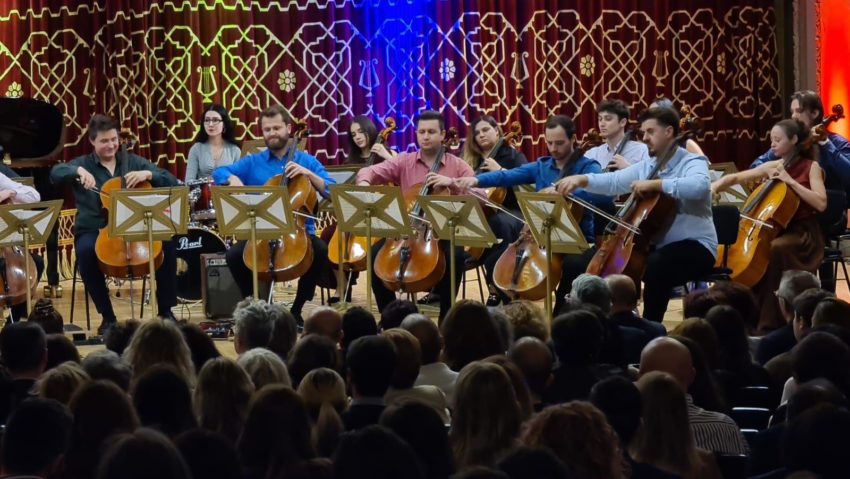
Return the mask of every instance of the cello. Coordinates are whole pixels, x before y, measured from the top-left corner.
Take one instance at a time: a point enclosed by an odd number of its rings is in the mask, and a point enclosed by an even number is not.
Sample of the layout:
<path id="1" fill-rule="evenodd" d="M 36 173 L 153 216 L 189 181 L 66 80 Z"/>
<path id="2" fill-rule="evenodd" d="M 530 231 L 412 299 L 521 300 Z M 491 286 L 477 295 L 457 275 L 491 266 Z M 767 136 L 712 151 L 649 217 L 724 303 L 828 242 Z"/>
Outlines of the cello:
<path id="1" fill-rule="evenodd" d="M 759 185 L 748 197 L 741 211 L 738 233 L 738 241 L 728 248 L 727 266 L 732 272 L 730 276 L 733 281 L 749 287 L 755 286 L 763 277 L 767 269 L 770 258 L 771 243 L 788 225 L 795 215 L 800 205 L 800 198 L 784 181 L 771 178 Z M 843 105 L 835 105 L 832 109 L 832 114 L 824 118 L 822 122 L 815 126 L 815 133 L 807 138 L 802 147 L 803 150 L 810 148 L 816 141 L 821 141 L 826 138 L 826 129 L 829 124 L 844 117 Z M 798 156 L 794 155 L 783 163 L 783 168 L 788 169 L 793 165 Z M 722 254 L 718 254 L 718 262 L 722 261 Z"/>
<path id="2" fill-rule="evenodd" d="M 349 233 L 344 233 L 342 239 L 336 227 L 336 222 L 327 228 L 333 228 L 333 233 L 328 242 L 328 259 L 333 269 L 338 268 L 341 260 L 345 271 L 366 271 L 367 256 L 369 250 L 369 246 L 365 237 L 355 236 Z M 386 127 L 380 132 L 376 141 L 377 144 L 386 144 L 387 139 L 396 130 L 396 123 L 393 118 L 387 117 L 385 121 Z M 364 167 L 372 166 L 376 161 L 378 157 L 375 153 L 371 153 Z M 343 257 L 339 258 L 339 242 L 343 240 Z M 353 182 L 357 175 L 352 175 L 348 182 Z M 380 239 L 373 239 L 372 244 L 373 246 Z"/>
<path id="3" fill-rule="evenodd" d="M 37 284 L 37 272 L 35 263 L 30 253 L 20 246 L 7 246 L 0 248 L 0 302 L 8 307 L 20 304 L 26 301 L 27 293 L 27 286 L 34 297 Z M 11 197 L 1 203 L 2 205 L 12 204 Z M 29 263 L 29 270 L 31 274 L 27 282 L 27 263 Z"/>
<path id="4" fill-rule="evenodd" d="M 438 240 L 434 238 L 429 224 L 421 218 L 422 208 L 418 201 L 418 196 L 448 194 L 445 188 L 431 188 L 422 183 L 408 187 L 403 196 L 410 215 L 415 218 L 412 226 L 413 234 L 396 240 L 388 239 L 376 256 L 374 263 L 374 273 L 392 291 L 415 292 L 429 291 L 438 283 L 445 273 L 446 261 L 443 252 L 439 247 Z M 457 129 L 450 128 L 433 164 L 430 169 L 430 173 L 436 173 L 439 169 L 447 148 L 457 144 Z"/>
<path id="5" fill-rule="evenodd" d="M 517 239 L 509 245 L 496 262 L 493 272 L 493 284 L 513 300 L 520 299 L 535 301 L 545 298 L 546 288 L 547 261 L 545 247 L 537 243 L 532 234 L 528 225 L 524 220 L 517 218 L 525 224 Z M 584 136 L 574 155 L 578 156 L 588 149 L 605 141 L 596 129 L 590 129 Z M 570 213 L 576 221 L 580 222 L 585 209 L 597 210 L 596 208 L 580 199 L 570 195 Z M 561 255 L 553 254 L 551 268 L 553 278 L 560 278 L 562 271 Z M 560 177 L 566 176 L 567 169 L 563 168 Z"/>
<path id="6" fill-rule="evenodd" d="M 309 270 L 313 260 L 312 243 L 306 232 L 305 215 L 309 216 L 315 211 L 318 203 L 318 193 L 307 176 L 303 175 L 287 178 L 285 172 L 274 176 L 265 182 L 265 186 L 278 186 L 287 188 L 296 226 L 296 231 L 273 240 L 259 240 L 254 244 L 247 240 L 243 253 L 243 261 L 250 270 L 256 270 L 259 278 L 265 281 L 287 281 L 301 277 Z M 284 166 L 293 160 L 301 142 L 310 132 L 304 121 L 294 121 L 294 129 L 285 158 Z M 256 248 L 257 265 L 252 262 L 253 248 Z"/>

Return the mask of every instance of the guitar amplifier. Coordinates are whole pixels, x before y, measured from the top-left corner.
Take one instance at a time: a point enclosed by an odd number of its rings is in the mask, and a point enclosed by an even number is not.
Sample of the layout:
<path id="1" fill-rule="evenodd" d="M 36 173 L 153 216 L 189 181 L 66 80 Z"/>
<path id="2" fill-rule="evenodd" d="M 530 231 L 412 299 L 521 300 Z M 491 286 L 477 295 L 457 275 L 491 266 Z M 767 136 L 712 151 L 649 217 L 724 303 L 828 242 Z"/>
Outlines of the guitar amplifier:
<path id="1" fill-rule="evenodd" d="M 240 289 L 236 283 L 227 265 L 224 253 L 215 253 L 213 254 L 201 254 L 201 289 L 205 315 L 211 319 L 232 318 L 233 312 L 237 303 L 243 299 Z M 270 290 L 270 284 L 262 281 L 259 284 L 259 298 L 267 298 Z"/>
<path id="2" fill-rule="evenodd" d="M 243 299 L 239 287 L 235 282 L 228 267 L 223 252 L 214 254 L 201 254 L 201 288 L 205 314 L 207 318 L 231 318 L 236 304 Z"/>

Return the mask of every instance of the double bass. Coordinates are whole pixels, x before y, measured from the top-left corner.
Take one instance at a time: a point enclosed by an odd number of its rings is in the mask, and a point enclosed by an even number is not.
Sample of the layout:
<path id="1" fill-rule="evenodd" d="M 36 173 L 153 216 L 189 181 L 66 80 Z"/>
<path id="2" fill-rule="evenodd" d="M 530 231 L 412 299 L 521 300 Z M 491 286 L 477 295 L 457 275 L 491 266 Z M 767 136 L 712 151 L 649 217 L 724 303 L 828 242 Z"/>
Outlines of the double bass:
<path id="1" fill-rule="evenodd" d="M 313 214 L 318 204 L 318 193 L 307 176 L 303 175 L 287 178 L 285 172 L 271 177 L 264 186 L 278 186 L 287 188 L 296 226 L 296 231 L 273 240 L 259 240 L 254 244 L 247 240 L 243 253 L 243 260 L 248 268 L 257 271 L 258 277 L 264 281 L 287 281 L 301 277 L 307 272 L 313 262 L 313 252 L 311 240 L 306 232 L 305 217 Z M 294 128 L 285 157 L 284 166 L 293 161 L 302 139 L 310 134 L 305 122 L 303 120 L 294 122 Z M 256 248 L 257 265 L 252 262 L 253 248 Z"/>
<path id="2" fill-rule="evenodd" d="M 334 228 L 333 233 L 328 243 L 328 259 L 333 269 L 338 268 L 341 260 L 345 271 L 365 271 L 369 246 L 365 237 L 357 236 L 345 232 L 341 237 L 335 223 L 328 228 Z M 387 139 L 396 130 L 396 121 L 389 116 L 385 121 L 386 127 L 379 134 L 375 144 L 386 144 Z M 373 152 L 369 157 L 364 167 L 372 166 L 377 161 L 377 155 Z M 339 257 L 339 241 L 343 241 L 343 258 Z M 357 175 L 352 175 L 348 182 L 353 182 Z M 373 238 L 372 245 L 380 240 Z"/>
<path id="3" fill-rule="evenodd" d="M 430 226 L 427 222 L 421 220 L 422 208 L 418 201 L 418 196 L 448 194 L 447 188 L 431 188 L 421 183 L 412 186 L 405 191 L 403 196 L 410 215 L 414 217 L 412 226 L 413 234 L 396 240 L 388 239 L 376 256 L 374 263 L 374 270 L 377 277 L 392 291 L 415 292 L 429 291 L 438 283 L 445 273 L 446 261 Z M 436 173 L 439 169 L 448 146 L 457 144 L 457 130 L 450 127 L 444 142 L 446 146 L 441 147 L 429 173 Z"/>
<path id="4" fill-rule="evenodd" d="M 731 271 L 731 280 L 752 288 L 764 277 L 770 258 L 771 242 L 782 233 L 795 215 L 800 205 L 800 198 L 784 181 L 771 178 L 759 185 L 748 197 L 742 209 L 736 243 L 728 248 L 727 266 Z M 808 149 L 817 141 L 821 141 L 826 138 L 826 129 L 829 124 L 844 117 L 843 105 L 834 105 L 831 114 L 815 127 L 815 133 L 808 137 L 801 149 Z M 797 158 L 796 154 L 782 164 L 785 169 L 789 169 Z M 718 254 L 718 263 L 722 261 L 723 255 Z"/>
<path id="5" fill-rule="evenodd" d="M 535 301 L 545 298 L 546 292 L 547 261 L 545 247 L 537 243 L 533 236 L 527 223 L 526 222 L 517 239 L 509 245 L 496 262 L 493 272 L 493 281 L 495 286 L 513 300 L 520 299 Z M 576 155 L 604 142 L 597 130 L 592 129 L 584 134 Z M 572 196 L 569 200 L 570 212 L 577 222 L 581 220 L 584 210 L 590 205 Z M 553 254 L 551 268 L 553 279 L 561 277 L 562 269 L 562 260 L 560 255 Z M 566 176 L 567 168 L 563 169 L 559 179 Z"/>

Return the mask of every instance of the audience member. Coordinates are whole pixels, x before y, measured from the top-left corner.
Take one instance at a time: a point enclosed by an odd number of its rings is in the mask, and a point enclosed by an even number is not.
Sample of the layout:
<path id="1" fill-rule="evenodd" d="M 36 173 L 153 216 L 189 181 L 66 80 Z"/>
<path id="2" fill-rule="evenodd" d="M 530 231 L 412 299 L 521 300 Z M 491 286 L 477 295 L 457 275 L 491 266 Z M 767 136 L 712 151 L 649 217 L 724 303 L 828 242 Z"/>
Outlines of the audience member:
<path id="1" fill-rule="evenodd" d="M 311 334 L 302 337 L 296 344 L 291 353 L 287 366 L 292 386 L 296 387 L 307 373 L 314 369 L 324 367 L 339 371 L 340 369 L 340 359 L 337 344 L 327 337 L 322 335 Z"/>
<path id="2" fill-rule="evenodd" d="M 514 334 L 512 325 L 509 319 L 499 307 L 487 307 L 488 312 L 495 325 L 501 341 L 502 355 L 510 348 L 514 340 Z"/>
<path id="3" fill-rule="evenodd" d="M 832 324 L 846 330 L 850 331 L 850 303 L 835 297 L 827 297 L 818 303 L 812 315 L 812 326 L 817 327 L 826 324 Z"/>
<path id="4" fill-rule="evenodd" d="M 33 395 L 34 386 L 44 371 L 47 363 L 46 335 L 40 326 L 34 323 L 24 322 L 17 322 L 6 326 L 0 333 L 0 360 L 8 373 L 8 377 L 0 378 L 0 422 L 5 423 L 10 414 L 22 400 Z"/>
<path id="5" fill-rule="evenodd" d="M 458 373 L 450 369 L 445 363 L 440 361 L 440 355 L 443 348 L 443 341 L 439 329 L 434 322 L 425 316 L 417 313 L 409 315 L 402 321 L 401 328 L 407 330 L 416 337 L 420 344 L 421 358 L 421 364 L 418 376 L 414 384 L 415 386 L 426 385 L 436 386 L 442 390 L 449 404 L 453 404 L 455 386 Z"/>
<path id="6" fill-rule="evenodd" d="M 106 450 L 97 470 L 97 479 L 193 479 L 186 463 L 177 449 L 168 438 L 161 433 L 151 429 L 144 428 L 132 433 L 126 433 L 118 436 L 112 444 Z"/>
<path id="7" fill-rule="evenodd" d="M 40 325 L 46 334 L 64 334 L 64 330 L 63 317 L 59 312 L 55 310 L 52 300 L 47 298 L 40 298 L 34 302 L 32 311 L 26 321 Z"/>
<path id="8" fill-rule="evenodd" d="M 525 446 L 545 448 L 553 452 L 576 477 L 588 479 L 605 479 L 622 477 L 622 456 L 619 449 L 617 437 L 601 412 L 590 403 L 581 401 L 572 401 L 567 403 L 547 407 L 531 419 L 525 426 L 521 440 Z"/>
<path id="9" fill-rule="evenodd" d="M 510 358 L 523 374 L 530 396 L 532 410 L 536 412 L 542 410 L 543 397 L 553 378 L 551 372 L 555 361 L 551 351 L 545 343 L 536 337 L 526 336 L 515 342 L 509 353 Z"/>
<path id="10" fill-rule="evenodd" d="M 211 337 L 202 330 L 195 324 L 187 322 L 178 326 L 190 351 L 195 373 L 198 374 L 203 366 L 207 361 L 221 356 Z"/>
<path id="11" fill-rule="evenodd" d="M 552 325 L 551 333 L 554 350 L 558 360 L 558 364 L 553 371 L 553 380 L 544 397 L 544 404 L 557 404 L 587 397 L 592 386 L 599 380 L 611 374 L 609 365 L 599 365 L 599 356 L 604 339 L 604 329 L 598 318 L 591 312 L 583 310 L 575 310 L 556 317 Z"/>
<path id="12" fill-rule="evenodd" d="M 252 298 L 246 298 L 238 303 L 233 313 L 234 348 L 238 355 L 256 347 L 267 347 L 271 339 L 274 327 L 273 319 L 269 309 L 269 304 L 262 300 L 256 300 Z"/>
<path id="13" fill-rule="evenodd" d="M 268 384 L 280 384 L 291 387 L 292 383 L 286 365 L 278 355 L 266 348 L 254 348 L 244 353 L 238 358 L 237 362 L 248 374 L 257 390 Z"/>
<path id="14" fill-rule="evenodd" d="M 612 300 L 611 293 L 605 280 L 599 276 L 583 273 L 573 280 L 570 296 L 576 300 L 581 304 L 590 304 L 599 308 L 606 317 L 611 312 Z"/>
<path id="15" fill-rule="evenodd" d="M 706 410 L 727 413 L 731 410 L 727 403 L 726 399 L 719 382 L 714 372 L 709 367 L 701 347 L 694 341 L 688 337 L 672 335 L 671 337 L 685 346 L 690 353 L 693 366 L 695 371 L 695 375 L 691 384 L 688 388 L 686 392 L 690 395 L 693 402 L 696 406 Z"/>
<path id="16" fill-rule="evenodd" d="M 312 310 L 305 319 L 303 335 L 309 335 L 314 334 L 327 337 L 336 344 L 340 343 L 343 337 L 342 316 L 336 309 L 328 306 L 321 306 Z"/>
<path id="17" fill-rule="evenodd" d="M 194 391 L 193 402 L 200 426 L 205 429 L 220 433 L 235 443 L 241 431 L 247 414 L 248 404 L 255 389 L 249 376 L 234 360 L 224 357 L 209 360 L 199 373 L 197 386 Z"/>
<path id="18" fill-rule="evenodd" d="M 783 450 L 786 468 L 789 472 L 800 471 L 809 471 L 824 479 L 833 479 L 846 478 L 848 470 L 847 459 L 847 451 L 850 451 L 850 413 L 846 408 L 840 408 L 830 405 L 819 405 L 803 413 L 789 425 L 786 433 Z"/>
<path id="19" fill-rule="evenodd" d="M 281 303 L 273 303 L 268 306 L 268 313 L 271 318 L 272 324 L 272 332 L 269 340 L 265 348 L 277 354 L 280 359 L 285 362 L 288 358 L 298 338 L 298 319 Z"/>
<path id="20" fill-rule="evenodd" d="M 720 305 L 726 305 L 731 307 L 739 313 L 744 323 L 746 333 L 749 334 L 756 329 L 759 316 L 759 308 L 756 297 L 750 288 L 742 284 L 731 281 L 721 281 L 713 284 L 710 288 L 711 293 L 716 299 Z"/>
<path id="21" fill-rule="evenodd" d="M 429 479 L 446 478 L 454 471 L 452 453 L 444 420 L 440 416 L 432 407 L 418 401 L 412 400 L 388 406 L 381 416 L 379 424 L 394 432 L 410 445 L 422 465 L 425 478 Z"/>
<path id="22" fill-rule="evenodd" d="M 340 444 L 334 454 L 333 461 L 333 479 L 424 479 L 425 477 L 416 455 L 410 445 L 393 432 L 381 426 L 373 425 L 342 436 Z"/>
<path id="23" fill-rule="evenodd" d="M 850 396 L 850 349 L 844 342 L 834 335 L 824 332 L 816 331 L 809 334 L 792 350 L 792 367 L 793 377 L 786 383 L 781 402 L 783 405 L 796 390 L 797 386 L 817 378 L 823 378 L 829 381 L 846 396 Z"/>
<path id="24" fill-rule="evenodd" d="M 696 446 L 716 453 L 746 455 L 748 451 L 745 439 L 735 422 L 723 413 L 705 410 L 694 405 L 690 394 L 686 394 L 687 411 Z M 669 373 L 685 392 L 693 382 L 696 373 L 690 351 L 685 345 L 673 338 L 659 337 L 650 342 L 641 354 L 640 371 L 641 376 L 653 371 L 659 371 Z"/>
<path id="25" fill-rule="evenodd" d="M 513 330 L 515 342 L 527 336 L 534 337 L 544 342 L 549 340 L 549 331 L 546 325 L 545 315 L 540 307 L 533 302 L 525 300 L 516 300 L 498 307 L 508 318 Z"/>
<path id="26" fill-rule="evenodd" d="M 124 351 L 138 328 L 141 326 L 141 322 L 135 319 L 123 321 L 118 321 L 105 331 L 104 338 L 104 343 L 107 349 L 113 351 L 119 355 L 123 355 Z"/>
<path id="27" fill-rule="evenodd" d="M 616 274 L 605 278 L 610 292 L 611 304 L 610 319 L 622 330 L 625 350 L 624 355 L 627 363 L 635 363 L 639 361 L 640 353 L 646 344 L 653 339 L 667 334 L 665 327 L 661 324 L 653 321 L 649 321 L 636 314 L 637 304 L 639 297 L 634 281 L 626 275 Z"/>
<path id="28" fill-rule="evenodd" d="M 419 313 L 416 304 L 410 301 L 402 299 L 396 299 L 391 302 L 381 311 L 380 320 L 380 330 L 385 331 L 391 329 L 400 327 L 403 320 L 409 315 Z"/>
<path id="29" fill-rule="evenodd" d="M 377 424 L 380 416 L 386 406 L 384 397 L 391 383 L 394 374 L 396 361 L 396 353 L 394 345 L 387 337 L 369 335 L 357 339 L 350 344 L 346 357 L 348 368 L 348 382 L 352 400 L 348 410 L 342 414 L 342 419 L 347 431 L 360 429 L 370 425 Z"/>
<path id="30" fill-rule="evenodd" d="M 697 289 L 687 294 L 683 299 L 682 305 L 684 318 L 703 318 L 709 309 L 719 304 L 716 298 L 710 289 Z"/>
<path id="31" fill-rule="evenodd" d="M 776 294 L 779 305 L 779 310 L 783 317 L 785 326 L 769 333 L 760 340 L 756 354 L 757 363 L 764 365 L 772 358 L 793 348 L 797 341 L 795 340 L 792 322 L 794 318 L 794 310 L 793 305 L 795 298 L 808 289 L 821 287 L 820 280 L 813 274 L 806 271 L 791 270 L 783 272 Z"/>
<path id="32" fill-rule="evenodd" d="M 384 397 L 385 401 L 389 405 L 395 404 L 409 400 L 417 400 L 431 407 L 438 413 L 445 424 L 450 424 L 450 419 L 445 395 L 438 387 L 429 385 L 413 386 L 418 376 L 421 362 L 421 352 L 418 340 L 409 332 L 399 327 L 382 331 L 381 336 L 388 338 L 393 344 L 396 354 L 395 367 L 390 386 Z"/>
<path id="33" fill-rule="evenodd" d="M 499 469 L 508 475 L 510 479 L 523 479 L 532 477 L 536 479 L 568 479 L 572 477 L 563 462 L 549 450 L 544 448 L 517 447 L 498 463 Z"/>
<path id="34" fill-rule="evenodd" d="M 688 318 L 683 321 L 673 329 L 672 335 L 689 338 L 699 346 L 707 362 L 708 367 L 712 370 L 718 369 L 720 360 L 718 356 L 719 344 L 717 334 L 712 326 L 704 319 L 708 312 L 707 310 L 704 316 L 697 318 Z"/>
<path id="35" fill-rule="evenodd" d="M 124 357 L 132 368 L 134 379 L 138 378 L 151 368 L 163 364 L 172 366 L 183 378 L 191 389 L 195 384 L 195 371 L 190 351 L 179 329 L 172 321 L 147 321 L 141 325 L 133 336 L 124 352 Z"/>
<path id="36" fill-rule="evenodd" d="M 467 300 L 460 300 L 450 309 L 439 325 L 444 344 L 443 359 L 450 369 L 458 371 L 471 362 L 496 354 L 504 354 L 507 349 L 497 327 L 486 306 L 478 302 Z"/>
<path id="37" fill-rule="evenodd" d="M 131 392 L 131 396 L 139 419 L 142 426 L 155 429 L 172 439 L 183 432 L 198 427 L 197 421 L 193 411 L 191 394 L 186 380 L 169 365 L 163 364 L 150 368 L 143 374 L 137 378 Z"/>
<path id="38" fill-rule="evenodd" d="M 343 315 L 342 320 L 343 338 L 342 336 L 341 347 L 344 356 L 348 348 L 355 340 L 361 337 L 378 334 L 378 327 L 374 315 L 363 307 L 354 306 L 346 310 Z"/>
<path id="39" fill-rule="evenodd" d="M 73 362 L 78 364 L 82 361 L 79 352 L 71 339 L 63 334 L 48 334 L 46 337 L 47 361 L 45 371 L 49 370 L 65 362 Z"/>
<path id="40" fill-rule="evenodd" d="M 450 437 L 456 467 L 460 470 L 476 465 L 493 466 L 515 445 L 520 431 L 521 413 L 511 380 L 503 368 L 495 364 L 475 361 L 469 364 L 460 373 L 457 385 Z"/>
<path id="41" fill-rule="evenodd" d="M 312 435 L 318 454 L 323 457 L 330 457 L 338 444 L 339 437 L 345 429 L 340 416 L 347 410 L 348 402 L 344 381 L 336 371 L 326 368 L 319 368 L 310 371 L 302 380 L 298 387 L 298 392 L 304 401 L 312 422 Z"/>
<path id="42" fill-rule="evenodd" d="M 482 362 L 493 363 L 499 365 L 508 375 L 511 381 L 520 409 L 522 422 L 526 421 L 533 413 L 532 401 L 528 387 L 522 372 L 518 367 L 511 359 L 504 355 L 493 355 L 482 360 Z"/>
<path id="43" fill-rule="evenodd" d="M 52 399 L 31 398 L 21 403 L 8 420 L 4 431 L 1 452 L 4 477 L 56 477 L 61 470 L 66 452 L 69 448 L 73 423 L 73 418 L 67 407 Z"/>
<path id="44" fill-rule="evenodd" d="M 733 400 L 741 388 L 751 386 L 769 386 L 771 382 L 770 377 L 763 368 L 753 363 L 747 338 L 746 327 L 740 314 L 735 308 L 725 305 L 718 305 L 711 309 L 707 314 L 705 319 L 715 331 L 718 342 L 718 376 L 722 382 L 724 388 L 725 396 Z"/>
<path id="45" fill-rule="evenodd" d="M 94 351 L 86 355 L 81 364 L 83 368 L 92 380 L 105 380 L 110 381 L 126 392 L 129 391 L 130 382 L 132 377 L 132 371 L 129 365 L 115 352 L 107 349 Z"/>
<path id="46" fill-rule="evenodd" d="M 65 405 L 67 405 L 76 390 L 91 379 L 79 364 L 70 361 L 59 365 L 54 368 L 47 371 L 43 374 L 37 383 L 37 392 L 39 397 L 46 399 L 53 399 Z"/>
<path id="47" fill-rule="evenodd" d="M 242 479 L 241 466 L 233 442 L 222 434 L 202 429 L 193 429 L 182 434 L 176 438 L 174 442 L 184 460 L 193 478 L 200 479 Z"/>

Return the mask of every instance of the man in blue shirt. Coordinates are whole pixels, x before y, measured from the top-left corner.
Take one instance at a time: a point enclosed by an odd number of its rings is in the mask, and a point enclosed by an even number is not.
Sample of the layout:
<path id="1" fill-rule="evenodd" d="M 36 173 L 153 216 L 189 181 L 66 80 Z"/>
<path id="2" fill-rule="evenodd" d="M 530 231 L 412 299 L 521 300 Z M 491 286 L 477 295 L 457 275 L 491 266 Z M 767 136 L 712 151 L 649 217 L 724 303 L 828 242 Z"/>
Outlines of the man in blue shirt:
<path id="1" fill-rule="evenodd" d="M 291 178 L 301 175 L 307 176 L 315 189 L 323 196 L 329 196 L 328 185 L 335 183 L 316 158 L 302 151 L 296 151 L 291 161 L 287 161 L 288 149 L 290 137 L 293 121 L 288 112 L 281 105 L 273 105 L 261 113 L 260 124 L 267 150 L 249 155 L 232 164 L 216 168 L 212 175 L 216 184 L 235 186 L 261 186 L 273 176 L 282 173 Z M 312 219 L 307 219 L 304 224 L 312 245 L 313 261 L 309 269 L 299 280 L 296 296 L 291 309 L 292 313 L 301 325 L 301 312 L 304 304 L 313 298 L 318 278 L 327 266 L 327 245 L 320 239 L 315 236 L 315 225 Z M 243 295 L 248 296 L 252 295 L 252 273 L 243 260 L 245 241 L 240 241 L 227 251 L 226 258 L 230 270 Z"/>
<path id="2" fill-rule="evenodd" d="M 632 192 L 638 197 L 663 193 L 672 197 L 676 204 L 676 213 L 669 228 L 652 241 L 655 248 L 648 256 L 644 276 L 644 317 L 649 320 L 662 322 L 673 287 L 698 279 L 711 271 L 717 255 L 717 237 L 712 218 L 710 180 L 706 158 L 688 152 L 675 144 L 680 117 L 670 108 L 652 108 L 643 112 L 639 118 L 650 155 L 648 160 L 632 165 L 625 169 L 610 173 L 568 176 L 557 183 L 556 188 L 559 193 L 566 194 L 581 188 L 597 194 L 616 195 Z M 657 174 L 653 176 L 656 165 L 660 165 Z"/>
<path id="3" fill-rule="evenodd" d="M 819 164 L 824 171 L 826 188 L 830 190 L 836 190 L 845 191 L 847 203 L 846 207 L 850 209 L 850 142 L 840 135 L 829 132 L 827 138 L 819 143 L 817 156 Z M 813 90 L 797 91 L 791 97 L 791 118 L 799 121 L 809 128 L 813 128 L 821 122 L 825 114 L 822 100 Z M 822 288 L 828 291 L 835 292 L 835 283 L 834 272 L 831 264 L 825 263 L 819 270 L 819 274 L 822 284 Z M 751 170 L 765 162 L 779 159 L 769 150 L 760 156 L 750 165 Z M 843 231 L 847 216 L 843 214 L 838 226 Z"/>
<path id="4" fill-rule="evenodd" d="M 548 119 L 545 126 L 545 140 L 551 156 L 540 158 L 536 161 L 516 168 L 480 174 L 476 177 L 456 178 L 454 183 L 462 188 L 483 187 L 509 187 L 533 183 L 537 192 L 551 187 L 561 176 L 602 172 L 600 166 L 596 161 L 584 157 L 581 151 L 574 149 L 576 141 L 576 129 L 572 119 L 563 115 L 555 115 Z M 592 248 L 581 255 L 563 255 L 562 276 L 556 292 L 555 313 L 560 310 L 571 287 L 573 279 L 585 271 L 596 249 Z M 594 243 L 594 215 L 588 211 L 582 215 L 580 226 L 588 243 Z M 613 206 L 612 200 L 607 197 L 591 194 L 585 191 L 577 191 L 576 196 L 601 207 Z M 492 276 L 492 271 L 502 252 L 489 256 L 484 266 L 490 280 Z M 501 251 L 517 238 L 502 238 Z"/>

